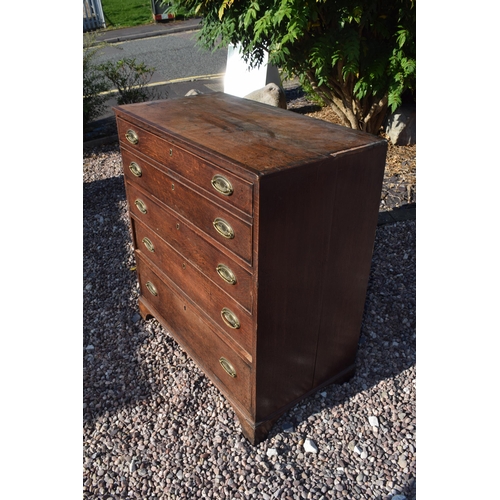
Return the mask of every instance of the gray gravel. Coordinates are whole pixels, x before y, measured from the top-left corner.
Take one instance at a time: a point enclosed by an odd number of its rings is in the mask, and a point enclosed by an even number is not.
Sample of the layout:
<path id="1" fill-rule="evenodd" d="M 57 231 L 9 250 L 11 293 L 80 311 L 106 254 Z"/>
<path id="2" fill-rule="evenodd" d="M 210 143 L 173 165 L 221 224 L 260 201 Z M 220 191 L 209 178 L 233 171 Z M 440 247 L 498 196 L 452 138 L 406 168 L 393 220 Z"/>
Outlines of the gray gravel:
<path id="1" fill-rule="evenodd" d="M 137 299 L 138 293 L 119 151 L 116 144 L 88 151 L 84 156 L 84 380 L 83 495 L 85 499 L 171 499 L 175 498 L 278 499 L 402 499 L 413 500 L 416 492 L 415 239 L 416 226 L 413 220 L 378 227 L 356 366 L 356 375 L 346 384 L 328 387 L 290 410 L 277 422 L 267 441 L 255 447 L 250 446 L 241 434 L 238 422 L 229 404 L 156 320 L 143 321 L 138 314 Z"/>

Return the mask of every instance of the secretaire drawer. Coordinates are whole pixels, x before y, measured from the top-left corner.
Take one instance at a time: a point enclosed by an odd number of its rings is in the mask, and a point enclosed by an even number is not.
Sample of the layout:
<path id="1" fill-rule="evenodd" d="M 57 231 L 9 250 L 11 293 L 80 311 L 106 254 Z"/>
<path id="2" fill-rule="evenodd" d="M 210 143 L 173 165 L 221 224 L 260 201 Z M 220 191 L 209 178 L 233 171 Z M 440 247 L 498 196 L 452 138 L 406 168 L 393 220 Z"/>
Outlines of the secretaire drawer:
<path id="1" fill-rule="evenodd" d="M 138 277 L 143 297 L 148 302 L 158 311 L 167 323 L 172 334 L 186 351 L 209 375 L 213 375 L 216 381 L 221 383 L 231 396 L 236 397 L 247 409 L 251 403 L 251 368 L 231 347 L 219 337 L 203 319 L 193 305 L 170 288 L 143 260 L 138 258 Z"/>
<path id="2" fill-rule="evenodd" d="M 119 137 L 122 145 L 133 151 L 137 151 L 157 161 L 168 168 L 182 175 L 208 192 L 216 195 L 222 200 L 229 203 L 251 215 L 253 211 L 253 185 L 230 172 L 157 136 L 123 120 L 117 119 Z M 124 160 L 124 169 L 129 169 L 129 164 Z"/>
<path id="3" fill-rule="evenodd" d="M 247 261 L 251 263 L 252 249 L 252 225 L 235 216 L 223 208 L 198 193 L 176 179 L 169 176 L 152 165 L 145 161 L 141 161 L 140 166 L 142 174 L 138 178 L 126 169 L 126 176 L 131 182 L 159 200 L 187 219 L 202 231 L 239 255 Z"/>

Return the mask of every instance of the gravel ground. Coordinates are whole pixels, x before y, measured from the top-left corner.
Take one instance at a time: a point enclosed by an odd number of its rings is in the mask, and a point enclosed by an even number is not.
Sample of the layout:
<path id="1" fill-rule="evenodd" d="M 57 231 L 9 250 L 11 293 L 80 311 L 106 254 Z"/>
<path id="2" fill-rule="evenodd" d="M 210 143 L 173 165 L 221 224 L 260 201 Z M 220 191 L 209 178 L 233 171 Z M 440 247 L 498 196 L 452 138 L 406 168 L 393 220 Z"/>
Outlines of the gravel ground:
<path id="1" fill-rule="evenodd" d="M 85 499 L 169 499 L 173 498 L 274 499 L 349 499 L 412 500 L 416 498 L 416 440 L 415 251 L 416 223 L 410 220 L 378 227 L 356 366 L 356 374 L 347 384 L 331 386 L 288 411 L 276 424 L 267 440 L 255 447 L 250 446 L 241 434 L 238 422 L 229 404 L 156 320 L 142 321 L 137 306 L 138 290 L 118 145 L 113 143 L 84 153 L 84 364 L 83 495 Z"/>

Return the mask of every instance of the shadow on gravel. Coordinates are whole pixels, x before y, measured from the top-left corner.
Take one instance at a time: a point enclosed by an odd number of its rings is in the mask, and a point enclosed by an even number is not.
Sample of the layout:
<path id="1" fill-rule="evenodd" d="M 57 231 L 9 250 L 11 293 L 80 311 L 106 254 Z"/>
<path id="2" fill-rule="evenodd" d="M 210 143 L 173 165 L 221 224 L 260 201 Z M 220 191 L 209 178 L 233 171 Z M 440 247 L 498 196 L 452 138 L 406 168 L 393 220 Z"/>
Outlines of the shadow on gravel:
<path id="1" fill-rule="evenodd" d="M 84 217 L 83 232 L 84 313 L 83 344 L 84 351 L 83 384 L 84 421 L 89 423 L 105 412 L 115 412 L 124 405 L 133 404 L 150 396 L 150 389 L 142 374 L 137 352 L 146 335 L 141 332 L 137 303 L 137 282 L 136 273 L 130 270 L 134 265 L 123 180 L 122 176 L 83 184 Z"/>

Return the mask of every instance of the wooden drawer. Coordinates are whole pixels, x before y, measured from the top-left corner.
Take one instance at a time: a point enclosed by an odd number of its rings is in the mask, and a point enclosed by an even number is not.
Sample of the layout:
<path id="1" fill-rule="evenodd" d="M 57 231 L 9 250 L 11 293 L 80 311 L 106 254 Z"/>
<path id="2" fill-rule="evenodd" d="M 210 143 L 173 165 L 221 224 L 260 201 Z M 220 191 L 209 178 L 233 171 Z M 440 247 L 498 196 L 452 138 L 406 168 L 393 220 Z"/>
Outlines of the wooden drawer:
<path id="1" fill-rule="evenodd" d="M 135 177 L 129 169 L 125 169 L 125 174 L 128 180 L 159 200 L 187 219 L 204 232 L 210 237 L 218 241 L 250 263 L 252 255 L 252 225 L 236 217 L 228 211 L 193 190 L 178 180 L 168 175 L 144 160 L 136 165 L 140 165 L 141 177 Z M 230 235 L 226 237 L 217 230 L 215 226 L 217 220 L 221 221 L 219 227 L 228 228 Z M 129 159 L 128 155 L 123 154 L 125 160 Z"/>
<path id="2" fill-rule="evenodd" d="M 193 305 L 175 292 L 171 287 L 167 285 L 139 255 L 137 261 L 139 282 L 143 297 L 158 312 L 167 324 L 170 332 L 183 348 L 194 360 L 214 381 L 228 395 L 237 399 L 245 408 L 249 408 L 251 403 L 251 368 L 230 346 L 226 344 L 204 320 Z M 233 376 L 227 373 L 220 362 L 222 357 L 234 370 Z"/>
<path id="3" fill-rule="evenodd" d="M 253 351 L 253 320 L 251 315 L 229 295 L 216 286 L 187 259 L 165 242 L 149 228 L 132 218 L 132 225 L 136 239 L 137 251 L 153 263 L 188 296 L 223 330 L 237 343 L 251 355 Z M 229 322 L 233 322 L 231 327 Z"/>
<path id="4" fill-rule="evenodd" d="M 180 174 L 207 191 L 218 196 L 221 200 L 234 206 L 251 215 L 253 208 L 253 184 L 239 178 L 233 173 L 227 171 L 147 131 L 136 125 L 133 125 L 119 118 L 117 122 L 119 135 L 122 147 L 124 146 L 132 151 L 137 151 L 157 161 L 168 168 Z M 124 137 L 129 129 L 136 131 L 138 139 L 137 144 L 133 144 Z M 129 170 L 130 163 L 124 159 L 124 171 Z M 228 193 L 222 194 L 221 189 Z"/>

